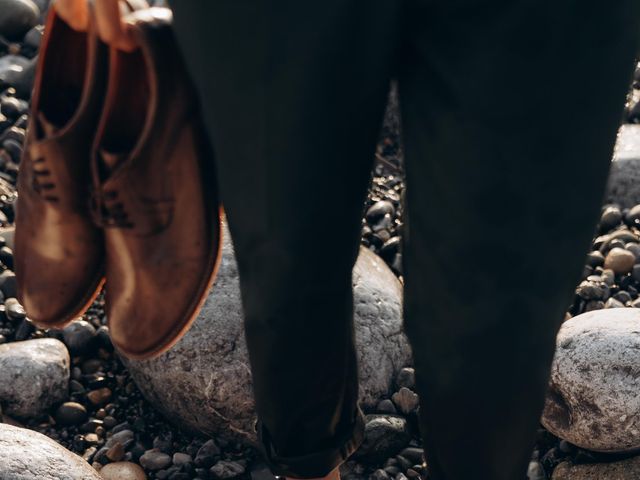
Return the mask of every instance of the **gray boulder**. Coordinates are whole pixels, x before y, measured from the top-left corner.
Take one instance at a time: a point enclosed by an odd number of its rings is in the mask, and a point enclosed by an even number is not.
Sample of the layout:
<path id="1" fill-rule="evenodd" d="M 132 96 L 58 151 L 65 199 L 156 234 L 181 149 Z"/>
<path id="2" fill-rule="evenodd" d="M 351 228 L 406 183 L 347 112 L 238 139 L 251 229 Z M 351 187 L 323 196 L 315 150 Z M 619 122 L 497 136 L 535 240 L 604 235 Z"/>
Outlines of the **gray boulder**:
<path id="1" fill-rule="evenodd" d="M 28 340 L 0 345 L 0 403 L 4 412 L 11 416 L 22 418 L 31 418 L 44 413 L 55 404 L 64 400 L 68 395 L 68 388 L 70 376 L 70 361 L 69 354 L 63 343 L 56 339 L 46 338 Z"/>
<path id="2" fill-rule="evenodd" d="M 5 424 L 0 424 L 0 480 L 99 480 L 103 478 L 83 459 L 42 434 L 28 429 L 15 427 Z"/>
<path id="3" fill-rule="evenodd" d="M 621 308 L 592 311 L 575 317 L 563 323 L 557 338 L 557 348 L 551 374 L 550 386 L 542 419 L 543 425 L 555 435 L 585 449 L 603 452 L 627 452 L 640 449 L 640 310 L 633 308 Z"/>
<path id="4" fill-rule="evenodd" d="M 609 176 L 606 198 L 607 202 L 616 203 L 620 204 L 624 208 L 630 208 L 640 203 L 640 125 L 634 124 L 624 124 L 619 130 Z"/>
<path id="5" fill-rule="evenodd" d="M 603 463 L 574 465 L 567 461 L 560 463 L 555 469 L 552 476 L 552 480 L 637 480 L 640 476 L 640 457 L 634 457 L 624 460 L 608 463 Z"/>
<path id="6" fill-rule="evenodd" d="M 169 351 L 155 359 L 140 361 L 125 360 L 134 380 L 147 399 L 180 426 L 209 434 L 223 435 L 238 440 L 255 441 L 254 423 L 255 416 L 251 374 L 244 334 L 237 268 L 229 232 L 225 224 L 223 232 L 224 239 L 221 260 L 215 284 L 197 320 L 181 340 Z M 353 272 L 356 343 L 358 348 L 360 384 L 360 402 L 366 407 L 374 407 L 380 399 L 389 395 L 393 380 L 401 368 L 411 364 L 411 351 L 402 329 L 402 286 L 383 261 L 373 253 L 363 248 Z"/>
<path id="7" fill-rule="evenodd" d="M 37 24 L 40 18 L 40 12 L 37 6 L 30 0 L 0 0 L 0 35 L 4 36 L 10 39 L 19 39 L 29 30 Z"/>

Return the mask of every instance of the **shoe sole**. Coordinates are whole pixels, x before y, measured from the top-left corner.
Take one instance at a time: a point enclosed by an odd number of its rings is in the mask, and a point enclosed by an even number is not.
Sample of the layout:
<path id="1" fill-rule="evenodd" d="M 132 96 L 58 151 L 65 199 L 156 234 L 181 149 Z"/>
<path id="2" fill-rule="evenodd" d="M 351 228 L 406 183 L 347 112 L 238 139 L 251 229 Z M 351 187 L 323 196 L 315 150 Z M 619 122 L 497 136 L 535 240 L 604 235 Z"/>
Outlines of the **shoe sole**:
<path id="1" fill-rule="evenodd" d="M 115 349 L 128 359 L 137 360 L 149 360 L 157 357 L 169 350 L 179 341 L 190 328 L 195 320 L 197 319 L 202 308 L 215 281 L 221 261 L 223 240 L 222 219 L 224 210 L 221 203 L 217 209 L 218 241 L 218 245 L 214 251 L 215 253 L 209 260 L 209 264 L 213 263 L 210 274 L 207 280 L 199 291 L 196 300 L 195 305 L 189 309 L 190 313 L 185 320 L 179 323 L 154 346 L 142 351 L 130 351 L 114 343 Z"/>
<path id="2" fill-rule="evenodd" d="M 82 316 L 93 303 L 101 292 L 105 282 L 105 278 L 102 272 L 99 278 L 98 276 L 98 281 L 93 283 L 95 289 L 90 289 L 88 294 L 81 301 L 81 305 L 72 312 L 64 316 L 64 320 L 54 321 L 40 321 L 31 319 L 35 326 L 43 329 L 52 328 L 61 329 L 67 326 Z M 105 271 L 101 268 L 101 272 Z"/>

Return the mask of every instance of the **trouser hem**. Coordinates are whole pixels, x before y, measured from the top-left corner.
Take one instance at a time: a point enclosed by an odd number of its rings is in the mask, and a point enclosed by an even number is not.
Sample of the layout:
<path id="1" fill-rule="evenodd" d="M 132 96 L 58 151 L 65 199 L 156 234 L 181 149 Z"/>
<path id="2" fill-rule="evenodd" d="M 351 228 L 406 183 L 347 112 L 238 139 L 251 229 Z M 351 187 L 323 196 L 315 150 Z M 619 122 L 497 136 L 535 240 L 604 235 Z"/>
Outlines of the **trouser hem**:
<path id="1" fill-rule="evenodd" d="M 333 447 L 323 450 L 303 455 L 286 457 L 278 455 L 271 440 L 269 433 L 259 417 L 256 426 L 256 430 L 258 438 L 258 444 L 264 456 L 266 462 L 274 475 L 298 478 L 311 478 L 324 477 L 343 462 L 358 449 L 364 439 L 365 416 L 359 406 L 356 406 L 355 420 L 345 432 L 336 437 Z"/>

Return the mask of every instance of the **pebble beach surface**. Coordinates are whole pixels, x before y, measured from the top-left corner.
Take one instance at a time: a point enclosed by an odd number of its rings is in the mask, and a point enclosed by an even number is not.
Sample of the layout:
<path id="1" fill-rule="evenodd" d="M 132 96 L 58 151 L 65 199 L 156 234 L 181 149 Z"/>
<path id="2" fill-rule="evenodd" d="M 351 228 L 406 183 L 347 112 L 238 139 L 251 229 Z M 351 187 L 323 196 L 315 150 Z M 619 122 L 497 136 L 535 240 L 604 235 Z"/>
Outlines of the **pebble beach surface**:
<path id="1" fill-rule="evenodd" d="M 58 450 L 34 434 L 33 443 L 44 441 L 64 466 L 65 449 L 78 455 L 106 479 L 207 480 L 237 478 L 263 480 L 273 478 L 255 449 L 239 442 L 181 431 L 145 399 L 111 345 L 101 296 L 82 319 L 62 330 L 37 330 L 17 300 L 12 251 L 15 189 L 27 122 L 31 87 L 47 0 L 0 0 L 0 366 L 0 422 L 28 430 L 0 431 L 0 459 L 3 455 L 3 442 L 29 441 L 28 431 L 39 432 L 65 448 Z M 640 308 L 640 205 L 624 209 L 612 203 L 604 206 L 585 265 L 582 277 L 567 311 L 567 320 L 587 312 L 616 308 Z M 414 371 L 408 364 L 397 376 L 387 396 L 367 413 L 366 439 L 360 450 L 342 468 L 344 479 L 400 480 L 426 478 L 417 423 L 418 397 L 414 394 Z M 402 200 L 404 184 L 396 97 L 392 94 L 373 164 L 371 184 L 362 217 L 362 244 L 383 259 L 398 278 L 402 281 Z M 599 453 L 576 446 L 540 427 L 528 474 L 529 480 L 602 478 L 588 472 L 626 469 L 617 465 L 638 465 L 630 453 Z M 633 90 L 626 110 L 627 122 L 640 123 L 639 91 Z M 12 372 L 32 382 L 11 381 Z M 33 448 L 23 455 L 39 456 L 39 449 Z M 0 478 L 13 478 L 1 468 Z M 75 456 L 68 458 L 69 465 L 78 460 Z M 5 450 L 19 456 L 17 448 Z M 38 463 L 36 457 L 23 460 Z"/>

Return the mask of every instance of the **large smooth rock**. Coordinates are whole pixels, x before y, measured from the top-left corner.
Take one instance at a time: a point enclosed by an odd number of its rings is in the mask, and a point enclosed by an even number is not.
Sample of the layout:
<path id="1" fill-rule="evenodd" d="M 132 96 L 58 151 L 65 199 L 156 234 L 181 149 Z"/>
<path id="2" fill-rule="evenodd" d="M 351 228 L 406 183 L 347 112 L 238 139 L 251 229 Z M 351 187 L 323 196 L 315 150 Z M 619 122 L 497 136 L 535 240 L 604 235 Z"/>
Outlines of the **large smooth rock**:
<path id="1" fill-rule="evenodd" d="M 30 29 L 38 23 L 40 16 L 40 12 L 37 6 L 30 0 L 0 0 L 0 35 L 4 36 L 11 39 L 19 39 Z"/>
<path id="2" fill-rule="evenodd" d="M 625 460 L 609 463 L 573 465 L 569 462 L 561 462 L 555 469 L 552 476 L 552 480 L 636 480 L 640 478 L 640 457 L 634 457 Z"/>
<path id="3" fill-rule="evenodd" d="M 83 459 L 42 434 L 28 429 L 20 428 L 0 423 L 0 480 L 101 480 L 101 476 Z"/>
<path id="4" fill-rule="evenodd" d="M 164 412 L 168 418 L 181 426 L 197 431 L 251 441 L 255 440 L 254 424 L 255 416 L 250 367 L 244 335 L 237 267 L 229 232 L 225 224 L 221 262 L 215 284 L 198 318 L 188 332 L 170 351 L 155 359 L 140 361 L 125 361 L 139 388 L 152 404 Z M 411 364 L 411 351 L 402 329 L 402 286 L 383 261 L 369 250 L 362 249 L 353 273 L 356 343 L 357 341 L 360 379 L 360 399 L 363 405 L 373 407 L 383 396 L 390 394 L 393 379 L 401 368 Z"/>
<path id="5" fill-rule="evenodd" d="M 58 340 L 49 338 L 43 338 L 11 343 L 0 345 L 0 403 L 7 414 L 22 418 L 30 418 L 44 413 L 55 404 L 67 398 L 70 375 L 70 359 L 69 354 L 64 344 Z"/>
<path id="6" fill-rule="evenodd" d="M 640 449 L 640 310 L 633 308 L 621 308 L 592 311 L 575 317 L 563 323 L 557 338 L 557 348 L 552 368 L 550 386 L 542 421 L 543 425 L 555 435 L 583 448 L 603 452 L 626 452 Z"/>
<path id="7" fill-rule="evenodd" d="M 619 130 L 609 176 L 606 198 L 607 202 L 618 203 L 623 207 L 630 208 L 640 203 L 640 125 L 634 124 L 624 124 Z"/>

